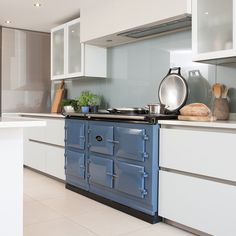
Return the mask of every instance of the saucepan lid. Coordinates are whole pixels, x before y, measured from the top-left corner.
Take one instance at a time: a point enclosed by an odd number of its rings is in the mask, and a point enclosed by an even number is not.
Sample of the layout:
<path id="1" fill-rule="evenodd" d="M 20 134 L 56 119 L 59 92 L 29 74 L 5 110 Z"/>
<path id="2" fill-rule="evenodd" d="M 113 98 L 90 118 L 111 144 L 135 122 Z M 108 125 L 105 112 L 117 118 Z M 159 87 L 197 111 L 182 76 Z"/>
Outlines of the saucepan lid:
<path id="1" fill-rule="evenodd" d="M 170 68 L 167 75 L 164 78 L 159 85 L 158 94 L 160 102 L 166 106 L 170 112 L 174 112 L 178 110 L 185 105 L 188 95 L 188 87 L 185 79 L 182 77 L 180 72 L 181 68 L 180 67 L 176 67 L 174 68 Z"/>

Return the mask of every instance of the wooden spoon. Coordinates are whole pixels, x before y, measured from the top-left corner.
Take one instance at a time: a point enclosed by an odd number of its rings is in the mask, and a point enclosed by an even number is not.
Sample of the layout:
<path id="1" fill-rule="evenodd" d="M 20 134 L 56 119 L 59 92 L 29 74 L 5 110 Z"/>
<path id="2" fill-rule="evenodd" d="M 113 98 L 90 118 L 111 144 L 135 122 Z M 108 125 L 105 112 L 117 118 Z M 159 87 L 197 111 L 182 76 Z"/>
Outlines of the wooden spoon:
<path id="1" fill-rule="evenodd" d="M 222 94 L 222 88 L 220 83 L 216 83 L 214 84 L 212 90 L 213 88 L 213 92 L 216 98 L 220 98 Z"/>
<path id="2" fill-rule="evenodd" d="M 227 98 L 227 96 L 229 88 L 226 86 L 224 86 L 224 90 L 222 90 L 222 98 Z"/>

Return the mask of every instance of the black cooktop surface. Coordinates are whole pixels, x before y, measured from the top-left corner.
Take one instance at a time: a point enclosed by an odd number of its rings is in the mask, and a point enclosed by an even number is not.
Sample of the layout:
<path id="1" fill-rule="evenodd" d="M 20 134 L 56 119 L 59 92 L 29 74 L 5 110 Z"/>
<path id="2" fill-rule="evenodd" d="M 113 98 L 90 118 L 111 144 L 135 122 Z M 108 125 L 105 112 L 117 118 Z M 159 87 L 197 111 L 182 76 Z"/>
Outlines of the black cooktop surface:
<path id="1" fill-rule="evenodd" d="M 136 121 L 149 123 L 154 124 L 158 122 L 158 120 L 162 120 L 177 119 L 177 115 L 175 114 L 136 114 L 132 112 L 128 112 L 122 113 L 119 112 L 115 113 L 103 112 L 99 112 L 97 113 L 66 113 L 65 115 L 68 117 L 75 118 L 79 118 L 95 120 L 102 120 L 121 121 Z"/>

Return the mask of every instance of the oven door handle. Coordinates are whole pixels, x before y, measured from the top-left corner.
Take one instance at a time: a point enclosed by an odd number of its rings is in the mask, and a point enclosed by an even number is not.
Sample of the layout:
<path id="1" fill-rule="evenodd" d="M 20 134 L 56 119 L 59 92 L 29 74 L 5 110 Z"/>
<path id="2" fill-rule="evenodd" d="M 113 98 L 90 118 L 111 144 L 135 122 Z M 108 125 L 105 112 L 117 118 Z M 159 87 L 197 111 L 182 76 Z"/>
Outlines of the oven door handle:
<path id="1" fill-rule="evenodd" d="M 117 144 L 119 144 L 119 141 L 115 140 L 107 139 L 106 141 L 110 143 Z"/>

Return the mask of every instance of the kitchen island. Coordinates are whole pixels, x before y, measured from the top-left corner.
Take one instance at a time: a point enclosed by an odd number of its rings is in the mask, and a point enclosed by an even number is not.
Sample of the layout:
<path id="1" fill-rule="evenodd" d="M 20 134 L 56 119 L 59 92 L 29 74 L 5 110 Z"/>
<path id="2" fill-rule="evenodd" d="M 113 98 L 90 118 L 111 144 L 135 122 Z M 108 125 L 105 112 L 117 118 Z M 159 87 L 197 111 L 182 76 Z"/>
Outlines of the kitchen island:
<path id="1" fill-rule="evenodd" d="M 1 222 L 0 231 L 0 235 L 11 236 L 23 236 L 23 128 L 29 127 L 44 126 L 46 122 L 42 121 L 23 118 L 3 117 L 0 120 L 0 155 L 1 159 L 0 176 L 1 193 L 0 198 L 0 218 Z"/>

